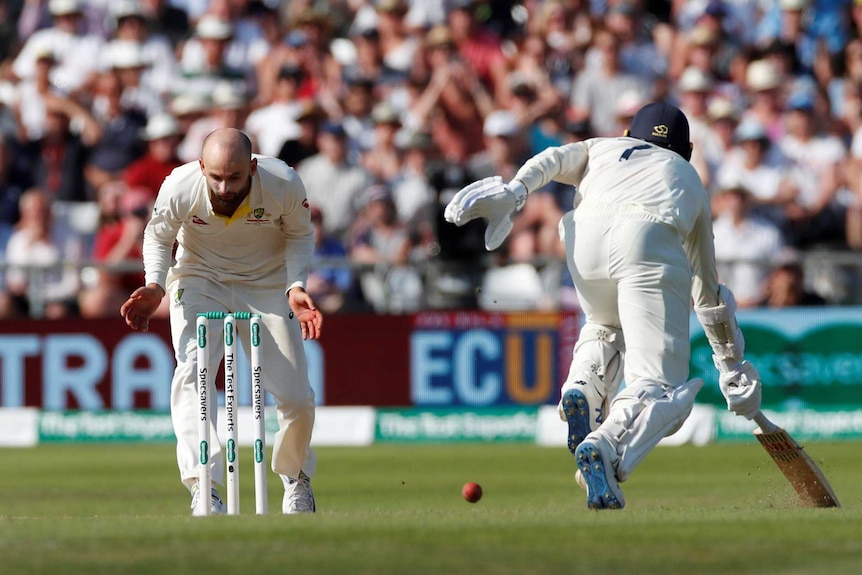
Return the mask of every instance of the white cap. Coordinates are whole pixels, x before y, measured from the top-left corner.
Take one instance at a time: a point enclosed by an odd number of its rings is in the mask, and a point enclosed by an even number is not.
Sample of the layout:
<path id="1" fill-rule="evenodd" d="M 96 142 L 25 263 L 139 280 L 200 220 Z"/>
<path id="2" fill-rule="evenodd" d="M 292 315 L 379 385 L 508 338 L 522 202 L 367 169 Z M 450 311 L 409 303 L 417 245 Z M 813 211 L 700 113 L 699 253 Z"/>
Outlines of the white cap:
<path id="1" fill-rule="evenodd" d="M 781 9 L 789 11 L 800 11 L 805 9 L 809 4 L 808 0 L 780 0 L 779 4 Z"/>
<path id="2" fill-rule="evenodd" d="M 710 102 L 707 109 L 707 115 L 711 121 L 716 121 L 722 119 L 728 119 L 737 120 L 739 116 L 739 112 L 729 98 L 722 97 L 712 99 Z"/>
<path id="3" fill-rule="evenodd" d="M 780 73 L 775 64 L 769 60 L 761 59 L 749 63 L 746 72 L 746 83 L 748 88 L 753 91 L 763 91 L 779 87 L 782 81 Z"/>
<path id="4" fill-rule="evenodd" d="M 713 86 L 712 78 L 705 72 L 701 69 L 693 66 L 689 66 L 683 72 L 679 80 L 678 85 L 681 92 L 709 92 Z"/>
<path id="5" fill-rule="evenodd" d="M 145 140 L 155 140 L 175 135 L 179 135 L 181 129 L 179 124 L 175 118 L 171 115 L 166 113 L 157 113 L 150 117 L 145 127 L 142 131 L 141 137 Z"/>
<path id="6" fill-rule="evenodd" d="M 50 43 L 45 37 L 34 39 L 34 48 L 33 52 L 35 61 L 43 59 L 50 59 L 55 61 L 58 60 Z"/>
<path id="7" fill-rule="evenodd" d="M 206 39 L 212 39 L 225 40 L 231 38 L 233 34 L 233 26 L 231 22 L 222 19 L 214 15 L 209 14 L 201 17 L 197 24 L 195 32 L 198 37 Z"/>
<path id="8" fill-rule="evenodd" d="M 170 111 L 176 116 L 181 116 L 194 113 L 206 111 L 210 108 L 211 102 L 208 95 L 189 92 L 187 93 L 181 93 L 175 96 L 171 101 L 169 105 Z"/>
<path id="9" fill-rule="evenodd" d="M 246 98 L 241 94 L 228 82 L 219 82 L 212 91 L 212 101 L 213 107 L 221 109 L 239 109 L 245 107 L 247 103 Z"/>
<path id="10" fill-rule="evenodd" d="M 768 140 L 768 135 L 764 126 L 759 121 L 749 118 L 742 121 L 735 130 L 735 138 L 739 141 L 762 140 Z"/>
<path id="11" fill-rule="evenodd" d="M 83 11 L 79 0 L 49 0 L 49 11 L 52 16 L 60 16 L 69 14 L 80 13 Z"/>
<path id="12" fill-rule="evenodd" d="M 507 110 L 495 110 L 488 114 L 484 121 L 483 132 L 486 137 L 495 137 L 500 136 L 505 137 L 517 135 L 520 131 L 520 128 L 517 119 L 513 113 Z"/>
<path id="13" fill-rule="evenodd" d="M 122 40 L 115 40 L 110 42 L 107 48 L 108 52 L 108 62 L 110 67 L 118 69 L 139 68 L 148 66 L 149 63 L 144 56 L 140 43 L 134 41 Z"/>
<path id="14" fill-rule="evenodd" d="M 146 18 L 146 14 L 139 0 L 111 0 L 110 13 L 116 19 L 134 16 Z"/>
<path id="15" fill-rule="evenodd" d="M 643 96 L 638 90 L 630 89 L 620 94 L 617 99 L 615 109 L 616 115 L 624 118 L 634 116 L 643 106 L 645 102 Z"/>

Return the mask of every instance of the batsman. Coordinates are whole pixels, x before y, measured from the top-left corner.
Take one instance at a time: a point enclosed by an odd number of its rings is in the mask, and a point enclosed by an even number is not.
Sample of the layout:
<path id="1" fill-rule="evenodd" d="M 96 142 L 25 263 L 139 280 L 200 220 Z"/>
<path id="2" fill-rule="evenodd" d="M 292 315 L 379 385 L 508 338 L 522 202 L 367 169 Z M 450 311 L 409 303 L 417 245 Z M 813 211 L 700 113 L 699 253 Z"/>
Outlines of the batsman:
<path id="1" fill-rule="evenodd" d="M 245 133 L 234 129 L 220 129 L 208 135 L 204 142 L 200 160 L 177 167 L 162 183 L 152 216 L 145 229 L 143 251 L 146 285 L 135 290 L 119 311 L 133 330 L 148 331 L 149 321 L 166 295 L 170 296 L 170 319 L 176 366 L 171 385 L 171 415 L 177 442 L 177 460 L 181 480 L 192 494 L 192 510 L 199 510 L 198 497 L 210 498 L 212 514 L 224 513 L 225 507 L 217 488 L 202 494 L 198 488 L 198 439 L 199 395 L 197 386 L 196 323 L 198 313 L 213 311 L 231 312 L 242 311 L 260 314 L 263 329 L 260 338 L 264 387 L 275 399 L 279 428 L 273 441 L 272 470 L 280 475 L 285 487 L 282 510 L 286 515 L 317 510 L 310 483 L 315 471 L 315 455 L 309 446 L 315 417 L 314 393 L 309 383 L 302 339 L 316 339 L 320 334 L 323 317 L 304 288 L 313 252 L 313 231 L 305 187 L 295 171 L 279 159 L 252 154 L 252 145 Z M 213 441 L 209 463 L 214 482 L 224 484 L 224 456 L 218 441 Z M 239 333 L 247 356 L 250 350 L 248 332 Z M 213 416 L 210 437 L 217 437 Z M 217 366 L 221 357 L 210 357 L 211 365 Z"/>
<path id="2" fill-rule="evenodd" d="M 528 160 L 508 183 L 497 177 L 482 179 L 460 190 L 446 207 L 445 220 L 459 226 L 480 217 L 488 220 L 484 244 L 489 251 L 499 248 L 512 228 L 512 217 L 525 203 L 529 194 L 552 181 L 575 186 L 574 208 L 562 217 L 559 227 L 567 262 L 585 318 L 561 392 L 560 416 L 568 424 L 568 446 L 577 461 L 577 482 L 586 489 L 588 509 L 621 509 L 626 503 L 620 486 L 663 438 L 675 432 L 687 418 L 704 380 L 689 378 L 690 345 L 689 320 L 692 304 L 712 348 L 720 386 L 730 411 L 752 420 L 760 411 L 761 385 L 757 369 L 744 358 L 744 339 L 736 321 L 734 296 L 726 286 L 719 284 L 716 268 L 709 194 L 689 161 L 692 149 L 687 118 L 678 108 L 664 103 L 649 103 L 638 111 L 624 136 L 594 138 L 545 150 Z M 627 386 L 618 391 L 623 378 Z"/>

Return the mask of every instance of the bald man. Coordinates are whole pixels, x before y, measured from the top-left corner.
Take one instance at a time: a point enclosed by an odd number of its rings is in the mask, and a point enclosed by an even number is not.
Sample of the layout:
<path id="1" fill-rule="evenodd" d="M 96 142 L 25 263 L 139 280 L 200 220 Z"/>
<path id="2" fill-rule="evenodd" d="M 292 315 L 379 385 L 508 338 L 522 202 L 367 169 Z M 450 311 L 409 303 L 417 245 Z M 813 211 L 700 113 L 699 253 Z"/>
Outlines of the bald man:
<path id="1" fill-rule="evenodd" d="M 205 139 L 200 160 L 177 167 L 162 183 L 152 216 L 144 232 L 143 255 L 146 285 L 134 291 L 119 311 L 133 331 L 147 331 L 149 320 L 166 294 L 170 294 L 170 319 L 173 345 L 177 364 L 171 386 L 171 413 L 177 441 L 177 459 L 181 480 L 192 494 L 192 511 L 198 510 L 198 396 L 196 374 L 196 314 L 209 311 L 246 311 L 261 314 L 263 331 L 261 339 L 265 388 L 275 397 L 279 427 L 273 444 L 272 469 L 281 476 L 285 489 L 282 511 L 287 514 L 316 511 L 310 480 L 315 470 L 315 455 L 309 447 L 314 419 L 314 394 L 309 383 L 302 339 L 315 339 L 320 336 L 323 317 L 304 288 L 313 251 L 313 232 L 305 188 L 295 171 L 279 159 L 252 154 L 250 139 L 237 129 L 218 129 Z M 210 462 L 214 483 L 224 485 L 220 441 L 213 441 Z M 225 508 L 217 489 L 212 489 L 210 513 L 223 513 Z M 170 265 L 175 241 L 178 245 L 174 265 Z"/>

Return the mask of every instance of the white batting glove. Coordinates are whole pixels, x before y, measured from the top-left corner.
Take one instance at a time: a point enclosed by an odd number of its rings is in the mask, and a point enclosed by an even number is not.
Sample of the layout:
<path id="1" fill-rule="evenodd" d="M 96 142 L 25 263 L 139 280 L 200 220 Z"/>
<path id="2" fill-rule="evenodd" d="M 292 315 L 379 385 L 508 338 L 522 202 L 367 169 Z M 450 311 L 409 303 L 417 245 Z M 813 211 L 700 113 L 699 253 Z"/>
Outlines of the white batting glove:
<path id="1" fill-rule="evenodd" d="M 750 420 L 759 412 L 761 405 L 761 383 L 759 374 L 755 367 L 748 361 L 742 360 L 730 369 L 719 368 L 719 386 L 726 399 L 729 410 Z"/>
<path id="2" fill-rule="evenodd" d="M 500 176 L 494 176 L 477 181 L 463 188 L 456 194 L 445 208 L 444 217 L 448 222 L 461 226 L 477 218 L 484 218 L 489 220 L 485 235 L 485 247 L 489 252 L 500 246 L 513 227 L 512 216 L 514 212 L 521 209 L 526 201 L 527 191 L 521 182 L 515 181 L 505 184 Z"/>

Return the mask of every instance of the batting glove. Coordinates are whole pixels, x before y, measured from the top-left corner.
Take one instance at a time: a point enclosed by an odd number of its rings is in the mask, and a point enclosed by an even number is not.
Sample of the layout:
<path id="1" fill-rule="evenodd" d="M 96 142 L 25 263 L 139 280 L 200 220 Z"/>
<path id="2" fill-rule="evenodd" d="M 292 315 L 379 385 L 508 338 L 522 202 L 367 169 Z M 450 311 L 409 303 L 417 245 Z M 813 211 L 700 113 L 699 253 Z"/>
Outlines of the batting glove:
<path id="1" fill-rule="evenodd" d="M 732 369 L 719 369 L 719 386 L 726 399 L 729 410 L 750 420 L 759 412 L 761 405 L 761 383 L 759 373 L 749 361 L 741 360 Z"/>
<path id="2" fill-rule="evenodd" d="M 444 217 L 448 222 L 461 226 L 477 218 L 484 218 L 489 220 L 485 235 L 485 247 L 489 252 L 500 246 L 513 227 L 512 214 L 523 207 L 528 193 L 524 185 L 516 180 L 505 185 L 500 175 L 477 181 L 463 188 L 454 196 L 445 209 Z"/>

